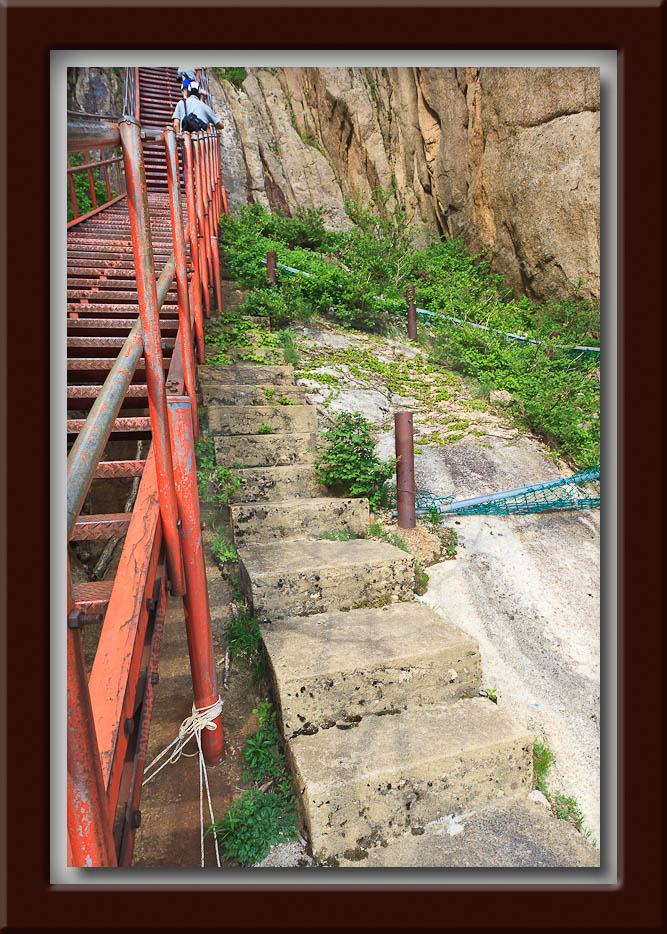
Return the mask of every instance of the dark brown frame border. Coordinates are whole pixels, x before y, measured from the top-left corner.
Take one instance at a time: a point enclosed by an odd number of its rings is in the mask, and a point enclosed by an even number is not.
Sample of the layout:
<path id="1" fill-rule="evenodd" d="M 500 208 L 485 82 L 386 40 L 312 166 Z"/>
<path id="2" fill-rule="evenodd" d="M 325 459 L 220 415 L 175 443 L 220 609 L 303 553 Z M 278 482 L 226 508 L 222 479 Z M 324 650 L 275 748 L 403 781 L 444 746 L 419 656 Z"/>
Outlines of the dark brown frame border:
<path id="1" fill-rule="evenodd" d="M 300 8 L 187 7 L 187 23 L 201 22 L 206 45 L 242 48 L 434 48 L 539 48 L 618 49 L 622 59 L 619 99 L 623 110 L 620 213 L 624 226 L 619 303 L 619 393 L 622 400 L 619 475 L 621 665 L 624 675 L 620 787 L 627 817 L 621 837 L 623 883 L 617 889 L 537 889 L 517 886 L 458 891 L 408 886 L 305 889 L 265 886 L 239 890 L 56 890 L 48 886 L 49 575 L 48 536 L 49 271 L 48 204 L 49 49 L 63 48 L 174 48 L 183 45 L 184 33 L 162 3 L 152 7 L 1 7 L 7 54 L 3 88 L 12 125 L 2 156 L 7 158 L 7 252 L 7 299 L 2 316 L 5 384 L 0 395 L 7 401 L 2 468 L 6 470 L 6 572 L 9 589 L 3 628 L 9 659 L 5 756 L 7 834 L 2 878 L 8 902 L 0 920 L 8 930 L 214 928 L 298 929 L 358 927 L 405 930 L 415 928 L 505 929 L 658 929 L 660 922 L 660 796 L 662 779 L 658 743 L 661 701 L 658 498 L 661 491 L 658 399 L 660 367 L 660 96 L 665 9 L 657 3 L 641 7 L 591 2 L 588 6 L 554 0 L 553 6 L 428 5 L 421 8 Z M 29 105 L 29 121 L 17 128 L 22 96 Z M 38 686 L 25 697 L 26 671 Z M 8 83 L 20 76 L 20 88 Z"/>

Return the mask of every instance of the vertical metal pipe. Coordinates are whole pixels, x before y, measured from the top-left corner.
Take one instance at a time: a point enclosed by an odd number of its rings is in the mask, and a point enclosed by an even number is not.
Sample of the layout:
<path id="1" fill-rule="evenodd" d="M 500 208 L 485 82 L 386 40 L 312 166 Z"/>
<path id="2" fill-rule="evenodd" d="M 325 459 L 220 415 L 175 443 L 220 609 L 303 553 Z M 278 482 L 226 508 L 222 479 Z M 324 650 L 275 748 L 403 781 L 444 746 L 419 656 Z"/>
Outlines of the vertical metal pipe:
<path id="1" fill-rule="evenodd" d="M 217 200 L 214 181 L 212 145 L 212 134 L 210 130 L 206 135 L 205 144 L 206 161 L 210 195 L 209 206 L 209 218 L 211 229 L 211 241 L 212 271 L 215 291 L 217 311 L 220 315 L 223 311 L 220 271 L 218 235 L 218 226 L 219 216 L 217 208 Z"/>
<path id="2" fill-rule="evenodd" d="M 210 301 L 208 267 L 206 253 L 206 245 L 207 241 L 204 208 L 203 181 L 201 170 L 201 162 L 199 156 L 199 133 L 191 134 L 193 153 L 193 159 L 195 171 L 197 214 L 199 237 L 198 243 L 199 249 L 200 274 L 204 296 L 205 312 L 206 318 L 210 317 Z M 210 240 L 208 249 L 210 250 Z"/>
<path id="3" fill-rule="evenodd" d="M 415 528 L 416 524 L 415 511 L 415 486 L 414 463 L 413 430 L 413 414 L 409 412 L 399 412 L 394 415 L 395 425 L 395 444 L 397 464 L 397 501 L 398 527 L 405 529 Z"/>
<path id="4" fill-rule="evenodd" d="M 184 600 L 186 627 L 195 704 L 198 709 L 211 706 L 219 699 L 213 650 L 208 593 L 201 527 L 194 447 L 191 402 L 188 396 L 170 396 L 168 401 L 178 502 L 182 521 L 181 532 L 187 590 Z M 224 740 L 220 715 L 215 721 L 217 727 L 214 731 L 204 730 L 202 734 L 202 747 L 207 764 L 215 765 L 224 757 Z"/>
<path id="5" fill-rule="evenodd" d="M 219 229 L 219 220 L 221 212 L 219 175 L 216 155 L 217 145 L 217 134 L 215 130 L 210 128 L 210 148 L 211 170 L 215 211 L 214 216 L 216 237 Z"/>
<path id="6" fill-rule="evenodd" d="M 277 259 L 275 251 L 267 251 L 266 258 L 267 259 L 266 268 L 267 278 L 272 285 L 276 285 L 276 261 Z"/>
<path id="7" fill-rule="evenodd" d="M 96 194 L 92 171 L 89 167 L 87 170 L 88 177 L 92 203 L 95 210 L 98 207 Z M 87 165 L 90 161 L 89 154 L 88 150 L 83 153 L 85 162 Z"/>
<path id="8" fill-rule="evenodd" d="M 228 201 L 227 196 L 227 192 L 225 186 L 221 190 L 222 196 L 223 208 L 225 216 L 229 216 Z"/>
<path id="9" fill-rule="evenodd" d="M 109 173 L 109 169 L 108 165 L 104 165 L 104 178 L 107 195 L 108 202 L 112 198 L 111 191 Z"/>
<path id="10" fill-rule="evenodd" d="M 416 342 L 417 340 L 417 320 L 415 298 L 415 286 L 409 286 L 406 291 L 406 297 L 408 316 L 408 321 L 407 330 L 409 339 Z"/>
<path id="11" fill-rule="evenodd" d="M 117 864 L 108 800 L 102 774 L 99 752 L 87 681 L 80 628 L 71 628 L 68 624 L 67 635 L 67 825 L 72 864 L 77 867 L 111 867 Z M 68 619 L 75 607 L 72 595 L 68 557 L 68 594 L 67 605 Z"/>
<path id="12" fill-rule="evenodd" d="M 214 184 L 214 188 L 216 195 L 216 223 L 217 231 L 219 231 L 219 222 L 222 211 L 221 188 L 221 176 L 219 158 L 219 141 L 218 132 L 212 128 L 211 135 L 211 146 Z"/>
<path id="13" fill-rule="evenodd" d="M 211 247 L 210 240 L 212 232 L 210 216 L 210 194 L 209 183 L 205 153 L 205 138 L 203 132 L 198 135 L 198 144 L 197 151 L 200 168 L 200 176 L 202 180 L 202 198 L 204 217 L 204 227 L 206 243 L 206 254 L 209 283 L 213 284 L 213 272 Z"/>
<path id="14" fill-rule="evenodd" d="M 70 197 L 70 201 L 72 208 L 74 219 L 78 218 L 79 214 L 77 197 L 73 179 L 73 173 L 68 172 L 67 175 Z M 68 163 L 69 161 L 69 155 L 68 157 Z"/>
<path id="15" fill-rule="evenodd" d="M 161 515 L 173 593 L 181 596 L 185 591 L 184 578 L 177 525 L 179 520 L 172 464 L 161 339 L 146 184 L 139 125 L 133 118 L 123 118 L 119 124 L 123 146 L 128 206 L 137 284 L 138 300 L 144 343 L 147 389 L 153 441 L 156 451 L 156 468 Z"/>
<path id="16" fill-rule="evenodd" d="M 138 122 L 140 119 L 140 92 L 139 71 L 139 67 L 134 67 L 134 102 L 135 108 L 134 117 Z"/>
<path id="17" fill-rule="evenodd" d="M 185 388 L 191 400 L 195 437 L 199 438 L 199 429 L 197 407 L 195 366 L 188 290 L 187 267 L 178 173 L 178 159 L 174 126 L 165 128 L 164 134 L 167 168 L 167 173 L 177 284 L 179 318 L 182 341 Z"/>
<path id="18" fill-rule="evenodd" d="M 205 359 L 203 321 L 202 294 L 202 284 L 200 272 L 199 245 L 197 233 L 197 215 L 196 206 L 195 175 L 193 163 L 192 143 L 190 133 L 183 133 L 186 190 L 188 217 L 188 227 L 191 250 L 191 261 L 193 269 L 193 305 L 198 357 L 199 362 L 203 363 Z"/>

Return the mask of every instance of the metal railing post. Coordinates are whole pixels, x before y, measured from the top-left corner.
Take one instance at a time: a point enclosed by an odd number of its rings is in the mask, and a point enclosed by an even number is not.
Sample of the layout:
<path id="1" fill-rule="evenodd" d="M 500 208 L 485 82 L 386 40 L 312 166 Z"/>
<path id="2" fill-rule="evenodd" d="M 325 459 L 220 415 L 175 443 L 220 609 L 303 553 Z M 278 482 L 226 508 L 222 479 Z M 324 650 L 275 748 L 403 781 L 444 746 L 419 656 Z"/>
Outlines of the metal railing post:
<path id="1" fill-rule="evenodd" d="M 204 255 L 206 262 L 207 282 L 210 283 L 212 278 L 212 261 L 210 253 L 210 233 L 208 221 L 208 195 L 207 184 L 202 153 L 203 141 L 201 131 L 193 134 L 195 161 L 197 172 L 197 190 L 201 205 L 201 227 L 204 238 Z M 210 306 L 207 306 L 207 316 L 210 315 Z"/>
<path id="2" fill-rule="evenodd" d="M 409 412 L 399 412 L 394 415 L 395 425 L 395 445 L 397 464 L 396 470 L 397 480 L 397 500 L 398 528 L 409 529 L 416 527 L 415 508 L 415 484 L 413 434 L 413 414 Z"/>
<path id="3" fill-rule="evenodd" d="M 198 357 L 199 362 L 203 363 L 205 359 L 203 321 L 202 294 L 202 284 L 200 272 L 199 242 L 197 232 L 197 217 L 195 183 L 195 175 L 193 163 L 192 140 L 189 132 L 184 132 L 183 137 L 188 224 L 189 237 L 191 249 L 191 258 L 193 270 L 193 304 Z"/>
<path id="4" fill-rule="evenodd" d="M 173 594 L 184 595 L 185 587 L 178 529 L 179 520 L 171 453 L 160 326 L 145 175 L 139 125 L 133 118 L 123 118 L 119 124 L 123 147 L 129 216 L 135 265 L 139 310 L 143 335 L 148 397 L 153 442 L 155 446 L 159 501 Z"/>
<path id="5" fill-rule="evenodd" d="M 211 225 L 211 250 L 215 291 L 217 310 L 220 315 L 223 311 L 218 238 L 219 215 L 214 175 L 213 152 L 213 131 L 209 131 L 206 140 L 207 163 L 210 189 L 209 214 Z"/>
<path id="6" fill-rule="evenodd" d="M 117 865 L 117 860 L 107 794 L 104 784 L 84 661 L 81 630 L 77 623 L 72 593 L 68 557 L 68 593 L 67 606 L 68 618 L 67 641 L 67 830 L 72 862 L 75 867 L 111 867 Z"/>
<path id="7" fill-rule="evenodd" d="M 192 408 L 195 437 L 199 438 L 195 368 L 188 289 L 187 266 L 183 228 L 178 171 L 178 160 L 174 127 L 167 127 L 164 131 L 165 148 L 167 165 L 167 173 L 177 284 L 178 301 L 185 388 L 192 402 Z"/>
<path id="8" fill-rule="evenodd" d="M 181 531 L 187 592 L 184 598 L 186 628 L 192 677 L 195 706 L 199 709 L 212 706 L 219 698 L 213 648 L 208 593 L 203 546 L 195 459 L 191 401 L 188 396 L 170 396 L 168 401 L 178 502 L 182 521 Z M 224 757 L 224 739 L 222 729 L 221 715 L 217 715 L 215 730 L 203 730 L 201 740 L 206 764 L 215 765 Z"/>
<path id="9" fill-rule="evenodd" d="M 276 263 L 277 259 L 275 251 L 267 251 L 266 258 L 266 270 L 267 278 L 272 285 L 276 285 Z"/>
<path id="10" fill-rule="evenodd" d="M 417 342 L 417 321 L 415 297 L 415 286 L 409 286 L 406 290 L 406 297 L 408 317 L 408 322 L 407 326 L 408 338 L 413 341 Z"/>
<path id="11" fill-rule="evenodd" d="M 134 116 L 136 120 L 140 120 L 140 91 L 139 70 L 138 66 L 134 66 Z"/>
<path id="12" fill-rule="evenodd" d="M 201 167 L 201 161 L 199 157 L 199 133 L 191 133 L 196 186 L 196 196 L 199 237 L 198 243 L 199 249 L 200 276 L 203 288 L 205 309 L 205 317 L 211 317 L 208 267 L 208 251 L 210 251 L 210 242 L 207 237 L 204 208 L 203 181 Z"/>

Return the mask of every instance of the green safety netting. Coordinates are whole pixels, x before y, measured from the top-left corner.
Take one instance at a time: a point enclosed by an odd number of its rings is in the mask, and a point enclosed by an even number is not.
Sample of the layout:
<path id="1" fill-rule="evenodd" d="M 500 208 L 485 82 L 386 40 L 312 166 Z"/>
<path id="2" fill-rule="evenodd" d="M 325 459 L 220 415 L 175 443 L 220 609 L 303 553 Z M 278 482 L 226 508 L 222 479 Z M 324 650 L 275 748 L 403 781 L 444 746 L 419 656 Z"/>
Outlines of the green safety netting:
<path id="1" fill-rule="evenodd" d="M 441 514 L 474 515 L 495 514 L 499 515 L 528 514 L 552 509 L 577 510 L 600 507 L 600 468 L 596 466 L 566 478 L 487 495 L 455 501 L 453 496 L 440 497 L 426 490 L 416 490 L 416 509 L 419 514 L 437 512 Z"/>

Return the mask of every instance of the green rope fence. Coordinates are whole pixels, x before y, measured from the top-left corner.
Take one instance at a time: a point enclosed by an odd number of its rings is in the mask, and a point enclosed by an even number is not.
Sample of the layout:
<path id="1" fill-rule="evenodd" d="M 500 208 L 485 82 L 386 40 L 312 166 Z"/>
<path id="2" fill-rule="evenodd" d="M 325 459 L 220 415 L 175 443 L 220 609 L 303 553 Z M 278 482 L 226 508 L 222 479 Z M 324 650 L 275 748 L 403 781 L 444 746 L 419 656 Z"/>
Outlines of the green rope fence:
<path id="1" fill-rule="evenodd" d="M 569 477 L 483 496 L 455 501 L 453 496 L 440 497 L 426 490 L 416 490 L 416 514 L 465 515 L 482 515 L 489 514 L 502 515 L 529 514 L 549 510 L 580 510 L 600 507 L 600 468 L 596 466 Z"/>

